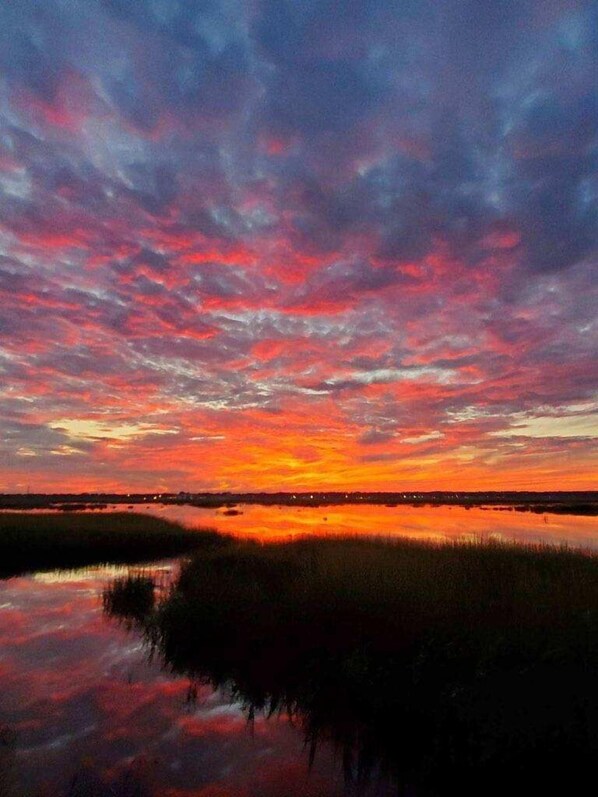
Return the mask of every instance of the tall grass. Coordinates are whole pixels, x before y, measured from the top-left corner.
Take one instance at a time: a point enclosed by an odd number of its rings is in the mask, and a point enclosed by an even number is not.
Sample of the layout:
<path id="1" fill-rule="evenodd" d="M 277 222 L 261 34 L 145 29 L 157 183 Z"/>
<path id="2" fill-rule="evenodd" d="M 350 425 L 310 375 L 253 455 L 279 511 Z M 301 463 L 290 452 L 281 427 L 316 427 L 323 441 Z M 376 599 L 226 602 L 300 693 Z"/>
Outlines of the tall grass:
<path id="1" fill-rule="evenodd" d="M 374 772 L 386 772 L 406 793 L 418 795 L 521 794 L 533 783 L 534 793 L 567 793 L 575 777 L 592 774 L 598 747 L 598 704 L 596 686 L 598 655 L 598 558 L 560 549 L 483 544 L 443 546 L 402 541 L 391 543 L 367 540 L 321 540 L 261 546 L 244 543 L 192 559 L 184 568 L 172 592 L 141 624 L 171 670 L 231 688 L 252 716 L 257 710 L 290 712 L 302 726 L 313 754 L 320 740 L 333 739 L 341 752 L 347 779 L 363 785 Z"/>
<path id="2" fill-rule="evenodd" d="M 30 514 L 16 513 L 0 513 L 0 577 L 43 569 L 66 568 L 99 563 L 148 561 L 158 558 L 226 544 L 225 538 L 212 530 L 191 531 L 175 523 L 151 516 L 129 513 L 92 514 L 80 513 L 54 513 Z"/>

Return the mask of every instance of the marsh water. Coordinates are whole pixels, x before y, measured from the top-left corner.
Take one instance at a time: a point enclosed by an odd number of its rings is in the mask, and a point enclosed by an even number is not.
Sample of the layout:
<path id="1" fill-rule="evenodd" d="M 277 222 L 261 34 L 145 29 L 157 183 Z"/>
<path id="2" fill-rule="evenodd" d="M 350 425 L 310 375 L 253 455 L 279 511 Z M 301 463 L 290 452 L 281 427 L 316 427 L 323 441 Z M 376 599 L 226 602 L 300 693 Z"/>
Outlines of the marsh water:
<path id="1" fill-rule="evenodd" d="M 213 509 L 179 505 L 150 505 L 144 508 L 135 507 L 135 511 L 147 511 L 179 522 L 190 527 L 210 527 L 235 536 L 263 541 L 285 540 L 302 536 L 356 536 L 405 537 L 418 540 L 453 541 L 495 540 L 560 545 L 588 549 L 598 548 L 598 517 L 515 511 L 512 507 L 486 508 L 455 506 L 416 506 L 402 505 L 394 506 L 350 504 L 348 505 L 311 507 L 243 505 Z"/>
<path id="2" fill-rule="evenodd" d="M 100 567 L 68 572 L 39 573 L 0 581 L 0 796 L 30 797 L 79 795 L 157 797 L 328 797 L 358 793 L 343 774 L 343 763 L 331 745 L 321 742 L 311 761 L 301 729 L 284 714 L 248 716 L 244 706 L 227 690 L 195 683 L 170 672 L 151 652 L 138 631 L 105 615 L 102 606 L 102 590 L 117 576 L 130 572 L 130 568 Z M 210 526 L 239 536 L 272 540 L 308 534 L 401 535 L 419 539 L 460 540 L 496 538 L 594 549 L 598 548 L 598 518 L 449 507 L 411 507 L 351 506 L 314 508 L 239 506 L 237 515 L 226 509 L 151 506 L 140 511 L 158 513 L 192 526 Z M 368 785 L 360 784 L 359 794 L 378 795 L 396 794 L 396 787 L 374 773 Z M 152 564 L 150 571 L 164 587 L 177 574 L 177 561 Z"/>

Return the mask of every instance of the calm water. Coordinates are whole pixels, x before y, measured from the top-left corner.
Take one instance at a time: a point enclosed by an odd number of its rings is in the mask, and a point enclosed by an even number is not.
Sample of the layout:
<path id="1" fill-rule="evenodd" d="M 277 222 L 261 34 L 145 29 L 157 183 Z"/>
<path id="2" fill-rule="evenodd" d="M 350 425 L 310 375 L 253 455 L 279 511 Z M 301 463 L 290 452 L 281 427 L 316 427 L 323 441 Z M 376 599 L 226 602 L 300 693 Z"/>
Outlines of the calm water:
<path id="1" fill-rule="evenodd" d="M 138 633 L 124 628 L 102 614 L 102 588 L 125 569 L 102 567 L 67 573 L 42 574 L 0 581 L 0 796 L 5 797 L 128 795 L 159 797 L 329 797 L 353 793 L 343 783 L 342 766 L 331 750 L 321 746 L 310 770 L 302 734 L 284 716 L 267 719 L 259 716 L 249 726 L 242 707 L 224 692 L 202 687 L 195 701 L 189 701 L 189 681 L 163 671 L 158 662 L 152 662 Z M 244 506 L 238 515 L 225 515 L 222 510 L 152 506 L 146 510 L 196 526 L 211 526 L 226 532 L 262 539 L 279 539 L 300 534 L 368 533 L 451 540 L 495 536 L 501 538 L 593 548 L 598 548 L 598 519 L 591 518 L 455 508 L 355 506 L 310 508 Z M 172 576 L 178 565 L 170 561 L 159 566 L 163 581 Z M 367 794 L 383 795 L 392 793 L 384 784 L 373 784 Z"/>
<path id="2" fill-rule="evenodd" d="M 158 505 L 139 510 L 148 511 L 193 527 L 209 526 L 237 536 L 265 540 L 281 540 L 303 535 L 315 534 L 328 536 L 352 534 L 365 535 L 400 536 L 441 541 L 459 541 L 488 538 L 526 542 L 553 544 L 592 549 L 598 549 L 598 517 L 594 517 L 518 512 L 507 509 L 490 509 L 438 506 L 413 507 L 409 506 L 357 505 L 310 507 L 239 505 L 236 509 L 240 514 L 227 516 L 226 509 L 209 509 L 186 506 Z"/>
<path id="3" fill-rule="evenodd" d="M 278 796 L 290 794 L 310 796 L 343 794 L 342 779 L 331 753 L 322 748 L 310 773 L 301 734 L 282 717 L 267 720 L 258 716 L 250 728 L 241 706 L 208 687 L 200 689 L 195 702 L 189 702 L 189 681 L 164 673 L 157 663 L 152 663 L 138 635 L 123 628 L 102 615 L 101 590 L 120 571 L 114 568 L 95 568 L 68 573 L 44 574 L 0 582 L 0 727 L 3 733 L 0 748 L 0 795 L 28 797 L 75 795 L 89 797 L 114 795 L 176 797 Z"/>

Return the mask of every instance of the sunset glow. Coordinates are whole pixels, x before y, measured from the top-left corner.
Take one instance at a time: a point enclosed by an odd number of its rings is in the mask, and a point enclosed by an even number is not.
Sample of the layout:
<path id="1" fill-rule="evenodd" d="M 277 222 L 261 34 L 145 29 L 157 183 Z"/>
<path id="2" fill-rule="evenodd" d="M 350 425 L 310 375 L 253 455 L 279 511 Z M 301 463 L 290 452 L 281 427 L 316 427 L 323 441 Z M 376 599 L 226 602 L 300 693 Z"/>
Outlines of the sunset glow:
<path id="1" fill-rule="evenodd" d="M 51 491 L 206 490 L 598 489 L 597 263 L 598 259 L 598 49 L 596 4 L 570 0 L 389 3 L 385 0 L 232 2 L 83 0 L 73 3 L 20 0 L 0 5 L 0 492 Z"/>

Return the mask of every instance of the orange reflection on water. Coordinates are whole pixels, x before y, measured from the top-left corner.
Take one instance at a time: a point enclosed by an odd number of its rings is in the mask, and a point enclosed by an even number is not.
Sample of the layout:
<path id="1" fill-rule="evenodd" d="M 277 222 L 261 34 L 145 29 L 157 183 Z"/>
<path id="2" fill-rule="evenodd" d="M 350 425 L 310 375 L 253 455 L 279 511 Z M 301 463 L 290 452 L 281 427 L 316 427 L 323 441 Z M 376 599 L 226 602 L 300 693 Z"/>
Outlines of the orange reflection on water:
<path id="1" fill-rule="evenodd" d="M 239 514 L 228 514 L 226 509 L 211 509 L 186 506 L 159 506 L 148 508 L 152 511 L 192 527 L 208 526 L 239 537 L 268 541 L 278 541 L 304 535 L 331 536 L 352 535 L 367 536 L 372 535 L 389 537 L 400 536 L 421 540 L 448 541 L 470 541 L 476 539 L 492 539 L 551 544 L 566 544 L 573 547 L 598 548 L 598 517 L 518 512 L 512 509 L 474 508 L 468 509 L 458 506 L 390 506 L 366 504 L 310 507 L 243 505 L 235 507 Z"/>

